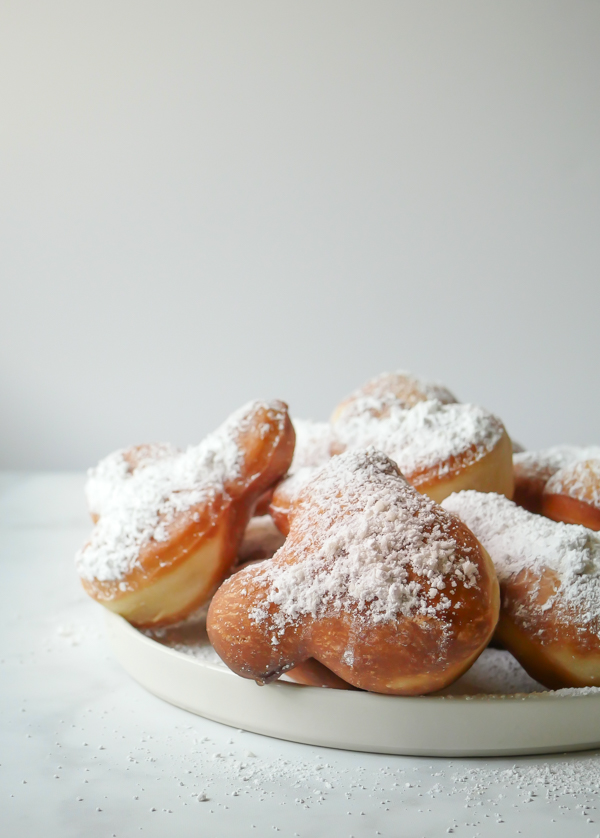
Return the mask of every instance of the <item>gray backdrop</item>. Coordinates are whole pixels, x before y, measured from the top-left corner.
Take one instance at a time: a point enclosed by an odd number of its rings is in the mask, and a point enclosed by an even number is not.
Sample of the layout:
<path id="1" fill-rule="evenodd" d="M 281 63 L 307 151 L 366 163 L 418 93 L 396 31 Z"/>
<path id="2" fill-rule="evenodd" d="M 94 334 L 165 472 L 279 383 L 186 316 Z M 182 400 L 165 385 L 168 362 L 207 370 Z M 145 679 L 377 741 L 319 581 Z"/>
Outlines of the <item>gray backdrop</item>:
<path id="1" fill-rule="evenodd" d="M 444 381 L 462 400 L 479 402 L 500 414 L 512 435 L 531 447 L 559 442 L 600 443 L 598 379 L 600 284 L 600 4 L 596 0 L 387 2 L 311 1 L 26 2 L 0 4 L 0 274 L 2 285 L 0 344 L 0 467 L 81 468 L 118 446 L 146 440 L 197 441 L 236 407 L 254 396 L 284 397 L 296 415 L 323 419 L 342 396 L 376 372 L 402 367 Z"/>

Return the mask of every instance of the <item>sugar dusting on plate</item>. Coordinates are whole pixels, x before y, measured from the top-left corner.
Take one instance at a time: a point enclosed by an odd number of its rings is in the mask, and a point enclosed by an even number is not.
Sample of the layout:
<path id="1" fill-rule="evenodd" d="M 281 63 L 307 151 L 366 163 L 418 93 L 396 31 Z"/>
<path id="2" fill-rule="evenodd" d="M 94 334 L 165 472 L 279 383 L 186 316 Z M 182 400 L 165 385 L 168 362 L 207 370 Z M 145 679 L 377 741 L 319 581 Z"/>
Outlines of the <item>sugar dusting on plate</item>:
<path id="1" fill-rule="evenodd" d="M 600 694 L 600 688 L 595 687 L 566 689 L 551 691 L 530 677 L 517 661 L 508 651 L 487 647 L 471 668 L 453 684 L 433 696 L 448 697 L 469 697 L 490 695 L 507 696 L 515 694 L 524 695 L 543 694 L 549 697 L 553 697 Z M 221 659 L 210 643 L 206 630 L 206 607 L 192 618 L 173 626 L 157 629 L 141 630 L 144 635 L 175 651 L 190 657 L 202 664 L 214 666 L 227 670 L 227 666 Z M 284 674 L 283 680 L 288 680 Z"/>

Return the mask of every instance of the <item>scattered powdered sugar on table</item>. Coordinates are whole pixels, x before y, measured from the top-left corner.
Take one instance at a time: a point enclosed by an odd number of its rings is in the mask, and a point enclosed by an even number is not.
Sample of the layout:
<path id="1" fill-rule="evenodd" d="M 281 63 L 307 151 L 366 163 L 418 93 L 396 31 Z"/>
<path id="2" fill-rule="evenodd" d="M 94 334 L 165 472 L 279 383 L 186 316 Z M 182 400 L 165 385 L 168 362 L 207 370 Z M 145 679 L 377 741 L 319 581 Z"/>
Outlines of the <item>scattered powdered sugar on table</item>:
<path id="1" fill-rule="evenodd" d="M 500 583 L 527 568 L 539 574 L 545 567 L 554 571 L 560 581 L 560 589 L 541 609 L 548 610 L 558 598 L 575 612 L 579 621 L 587 628 L 600 634 L 600 534 L 581 526 L 560 523 L 527 511 L 501 495 L 468 490 L 453 494 L 442 502 L 442 507 L 456 514 L 469 527 L 492 557 Z"/>
<path id="2" fill-rule="evenodd" d="M 588 503 L 600 508 L 600 459 L 581 460 L 554 473 L 544 487 L 544 493 L 557 494 L 565 494 L 572 498 Z"/>
<path id="3" fill-rule="evenodd" d="M 469 767 L 463 766 L 450 776 L 455 785 L 455 793 L 464 793 L 468 802 L 478 801 L 482 803 L 489 802 L 481 799 L 493 788 L 515 789 L 524 803 L 532 803 L 538 797 L 555 802 L 564 798 L 581 797 L 595 799 L 600 792 L 600 759 L 597 755 L 591 756 L 561 756 L 551 756 L 547 761 L 539 763 L 539 758 L 526 758 L 507 766 L 493 767 L 493 764 Z"/>
<path id="4" fill-rule="evenodd" d="M 333 426 L 338 441 L 348 449 L 372 446 L 384 452 L 396 462 L 403 474 L 409 477 L 421 471 L 430 470 L 441 476 L 456 466 L 455 459 L 459 458 L 462 466 L 473 464 L 491 451 L 499 441 L 504 431 L 503 426 L 499 419 L 479 406 L 467 404 L 444 404 L 437 400 L 423 401 L 406 410 L 393 403 L 386 405 L 379 399 L 365 397 L 350 404 Z"/>
<path id="5" fill-rule="evenodd" d="M 299 497 L 290 535 L 284 549 L 294 561 L 278 564 L 276 555 L 254 580 L 268 588 L 267 605 L 257 605 L 250 614 L 255 621 L 269 620 L 280 631 L 306 613 L 316 618 L 331 610 L 363 609 L 373 623 L 393 620 L 397 614 L 438 616 L 452 606 L 444 591 L 448 585 L 475 586 L 478 578 L 477 566 L 463 553 L 459 553 L 452 532 L 454 525 L 433 501 L 420 494 L 407 483 L 390 459 L 374 448 L 363 451 L 351 451 L 332 458 L 313 478 Z M 269 614 L 268 603 L 277 604 L 277 612 Z"/>
<path id="6" fill-rule="evenodd" d="M 158 461 L 134 472 L 131 477 L 117 485 L 92 533 L 89 543 L 78 553 L 76 561 L 79 574 L 84 579 L 101 581 L 122 580 L 136 564 L 141 547 L 152 540 L 161 542 L 167 539 L 167 528 L 177 515 L 200 503 L 209 501 L 225 489 L 227 483 L 239 477 L 244 454 L 237 441 L 240 433 L 247 425 L 260 402 L 247 404 L 234 413 L 220 428 L 197 445 L 178 455 Z"/>

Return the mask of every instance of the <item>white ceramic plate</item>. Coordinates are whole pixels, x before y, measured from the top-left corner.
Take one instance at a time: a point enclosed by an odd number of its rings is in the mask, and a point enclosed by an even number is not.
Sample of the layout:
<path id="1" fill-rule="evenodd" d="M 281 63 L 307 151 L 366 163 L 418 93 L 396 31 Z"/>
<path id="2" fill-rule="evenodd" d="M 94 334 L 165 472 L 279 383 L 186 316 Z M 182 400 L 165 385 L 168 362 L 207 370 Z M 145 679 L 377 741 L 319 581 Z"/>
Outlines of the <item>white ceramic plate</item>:
<path id="1" fill-rule="evenodd" d="M 216 659 L 215 653 L 195 657 L 164 645 L 137 630 L 120 617 L 107 611 L 109 637 L 116 656 L 127 672 L 152 693 L 177 706 L 204 717 L 241 729 L 295 742 L 366 752 L 434 756 L 482 756 L 527 754 L 582 750 L 600 747 L 600 693 L 569 695 L 550 692 L 504 695 L 396 697 L 356 691 L 342 691 L 303 686 L 279 681 L 263 687 L 235 675 Z"/>

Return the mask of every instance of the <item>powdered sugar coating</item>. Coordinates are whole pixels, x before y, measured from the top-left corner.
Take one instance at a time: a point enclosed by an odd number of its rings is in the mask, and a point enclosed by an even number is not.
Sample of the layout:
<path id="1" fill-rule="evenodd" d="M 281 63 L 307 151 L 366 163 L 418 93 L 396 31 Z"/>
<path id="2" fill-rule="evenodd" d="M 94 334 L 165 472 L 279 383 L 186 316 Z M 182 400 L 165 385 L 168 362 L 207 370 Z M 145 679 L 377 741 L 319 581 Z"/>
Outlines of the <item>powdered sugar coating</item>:
<path id="1" fill-rule="evenodd" d="M 290 535 L 286 544 L 264 568 L 255 581 L 268 588 L 266 603 L 255 607 L 251 615 L 254 622 L 269 620 L 274 631 L 285 629 L 307 614 L 317 619 L 328 613 L 358 610 L 363 618 L 374 624 L 395 620 L 396 615 L 442 617 L 453 605 L 444 591 L 460 583 L 466 588 L 478 585 L 478 566 L 458 549 L 454 536 L 455 524 L 434 502 L 420 494 L 407 483 L 391 460 L 379 451 L 371 449 L 348 452 L 333 458 L 312 477 L 298 497 Z M 269 602 L 278 607 L 269 614 Z M 277 561 L 285 555 L 288 561 Z"/>
<path id="2" fill-rule="evenodd" d="M 277 488 L 272 502 L 285 498 L 285 505 L 290 506 L 304 488 L 314 477 L 319 472 L 320 468 L 316 466 L 305 466 L 290 474 L 286 478 Z"/>
<path id="3" fill-rule="evenodd" d="M 409 408 L 421 401 L 430 400 L 437 400 L 446 404 L 457 402 L 455 397 L 445 386 L 438 382 L 426 381 L 404 370 L 399 370 L 392 373 L 384 372 L 376 376 L 355 391 L 342 403 L 341 407 L 363 397 L 368 396 L 388 402 L 393 402 L 400 407 Z"/>
<path id="4" fill-rule="evenodd" d="M 292 463 L 287 476 L 276 490 L 275 496 L 280 503 L 284 498 L 286 506 L 290 505 L 302 489 L 318 471 L 332 456 L 332 446 L 336 443 L 332 427 L 330 423 L 294 419 L 293 423 L 296 434 L 296 441 Z M 270 513 L 273 514 L 273 506 Z"/>
<path id="5" fill-rule="evenodd" d="M 531 607 L 546 611 L 554 607 L 564 608 L 575 614 L 580 625 L 600 636 L 600 534 L 581 526 L 560 523 L 527 511 L 501 495 L 477 492 L 471 490 L 452 494 L 441 503 L 444 508 L 456 514 L 471 530 L 486 549 L 493 560 L 500 583 L 510 579 L 526 569 L 538 575 L 546 568 L 554 571 L 559 581 L 559 589 L 543 606 L 536 606 L 532 600 Z"/>
<path id="6" fill-rule="evenodd" d="M 581 460 L 600 458 L 600 446 L 594 446 L 586 447 L 567 445 L 560 445 L 541 450 L 520 452 L 513 455 L 513 463 L 520 473 L 526 476 L 532 476 L 542 473 L 548 479 L 556 472 Z"/>
<path id="7" fill-rule="evenodd" d="M 168 443 L 152 443 L 132 449 L 121 449 L 112 453 L 103 459 L 94 467 L 89 469 L 87 473 L 87 479 L 84 490 L 89 511 L 93 515 L 101 515 L 104 509 L 109 506 L 111 497 L 116 488 L 125 480 L 131 477 L 135 470 L 141 469 L 153 464 L 157 461 L 167 459 L 180 453 L 176 447 Z M 135 452 L 132 458 L 131 453 Z"/>
<path id="8" fill-rule="evenodd" d="M 371 397 L 365 397 L 354 402 L 335 423 L 334 430 L 337 439 L 349 449 L 371 445 L 385 453 L 397 463 L 401 471 L 408 477 L 426 471 L 440 477 L 452 471 L 458 459 L 463 467 L 471 465 L 493 450 L 503 435 L 504 429 L 499 419 L 479 406 L 467 404 L 444 404 L 436 399 L 420 402 L 408 410 L 391 403 L 387 404 L 384 414 L 382 401 Z"/>
<path id="9" fill-rule="evenodd" d="M 547 482 L 544 489 L 544 494 L 564 494 L 570 497 L 600 508 L 600 459 L 585 459 L 563 468 L 556 472 Z"/>
<path id="10" fill-rule="evenodd" d="M 294 419 L 293 424 L 296 435 L 296 440 L 293 459 L 290 469 L 290 473 L 296 473 L 300 468 L 322 466 L 331 456 L 331 446 L 334 440 L 332 428 L 328 422 L 315 422 L 310 420 Z"/>
<path id="11" fill-rule="evenodd" d="M 123 580 L 138 563 L 141 548 L 152 541 L 161 543 L 167 540 L 169 524 L 180 514 L 203 502 L 209 502 L 220 494 L 227 492 L 233 482 L 240 476 L 244 453 L 238 443 L 238 437 L 251 419 L 253 408 L 263 403 L 256 402 L 246 405 L 236 412 L 216 431 L 200 443 L 175 456 L 157 461 L 133 473 L 131 477 L 116 486 L 100 519 L 93 530 L 89 543 L 77 554 L 76 561 L 79 574 L 84 580 L 113 581 Z M 267 424 L 265 434 L 270 430 Z"/>

